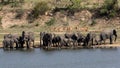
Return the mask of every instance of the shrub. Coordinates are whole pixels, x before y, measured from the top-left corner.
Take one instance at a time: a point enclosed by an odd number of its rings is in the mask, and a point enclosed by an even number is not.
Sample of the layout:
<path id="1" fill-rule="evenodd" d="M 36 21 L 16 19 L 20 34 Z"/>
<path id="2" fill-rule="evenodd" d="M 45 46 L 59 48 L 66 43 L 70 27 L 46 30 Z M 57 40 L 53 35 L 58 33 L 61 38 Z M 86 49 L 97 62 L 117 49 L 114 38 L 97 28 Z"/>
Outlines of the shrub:
<path id="1" fill-rule="evenodd" d="M 113 17 L 117 14 L 118 6 L 117 0 L 105 0 L 105 2 L 100 11 L 100 15 L 111 17 Z"/>
<path id="2" fill-rule="evenodd" d="M 50 26 L 54 24 L 55 22 L 55 18 L 50 19 L 48 22 L 44 23 L 48 26 Z"/>
<path id="3" fill-rule="evenodd" d="M 49 8 L 49 7 L 46 2 L 42 1 L 43 2 L 38 2 L 34 7 L 30 14 L 29 14 L 27 18 L 29 23 L 32 23 L 35 19 L 39 17 L 39 15 L 44 15 L 47 10 L 48 12 Z"/>
<path id="4" fill-rule="evenodd" d="M 0 26 L 2 23 L 2 17 L 0 17 Z"/>
<path id="5" fill-rule="evenodd" d="M 21 19 L 24 13 L 24 10 L 23 9 L 19 9 L 17 10 L 16 11 L 17 15 L 14 17 L 17 19 Z"/>
<path id="6" fill-rule="evenodd" d="M 91 26 L 93 26 L 98 23 L 94 20 L 93 19 L 90 25 Z"/>
<path id="7" fill-rule="evenodd" d="M 19 26 L 15 24 L 15 25 L 10 26 L 10 28 L 14 28 Z"/>
<path id="8" fill-rule="evenodd" d="M 41 2 L 37 3 L 33 9 L 33 14 L 34 18 L 36 18 L 40 15 L 44 15 L 47 10 L 48 12 L 49 8 L 46 2 L 42 1 L 44 2 Z"/>
<path id="9" fill-rule="evenodd" d="M 72 5 L 69 6 L 70 9 L 76 11 L 81 9 L 82 8 L 81 4 L 82 0 L 71 0 L 72 4 Z"/>

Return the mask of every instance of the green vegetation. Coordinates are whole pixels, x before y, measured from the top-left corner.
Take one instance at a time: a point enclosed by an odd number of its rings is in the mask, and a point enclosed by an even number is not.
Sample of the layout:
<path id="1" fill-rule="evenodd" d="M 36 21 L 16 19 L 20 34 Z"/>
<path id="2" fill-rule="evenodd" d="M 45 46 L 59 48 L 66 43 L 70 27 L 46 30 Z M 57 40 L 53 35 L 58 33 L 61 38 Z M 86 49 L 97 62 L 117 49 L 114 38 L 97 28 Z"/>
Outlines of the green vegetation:
<path id="1" fill-rule="evenodd" d="M 0 17 L 0 26 L 2 23 L 2 17 Z"/>
<path id="2" fill-rule="evenodd" d="M 28 16 L 28 19 L 31 24 L 35 19 L 39 17 L 39 15 L 44 15 L 47 10 L 48 12 L 49 8 L 49 7 L 47 3 L 43 1 L 42 2 L 38 2 L 37 5 L 36 3 L 32 11 Z"/>
<path id="3" fill-rule="evenodd" d="M 98 23 L 94 20 L 93 19 L 90 25 L 90 26 L 94 26 Z"/>
<path id="4" fill-rule="evenodd" d="M 69 6 L 70 10 L 75 10 L 73 11 L 80 10 L 82 8 L 81 4 L 82 0 L 71 0 L 72 4 L 72 5 Z"/>
<path id="5" fill-rule="evenodd" d="M 43 2 L 38 2 L 33 9 L 33 15 L 36 19 L 39 15 L 44 15 L 47 10 L 48 12 L 49 8 L 49 7 L 46 2 L 42 1 Z"/>
<path id="6" fill-rule="evenodd" d="M 15 28 L 19 26 L 15 24 L 16 25 L 12 25 L 10 28 Z"/>
<path id="7" fill-rule="evenodd" d="M 118 1 L 116 0 L 105 0 L 104 4 L 101 9 L 100 11 L 100 15 L 103 16 L 113 17 L 116 16 L 118 8 Z"/>
<path id="8" fill-rule="evenodd" d="M 55 22 L 55 18 L 50 19 L 48 22 L 46 22 L 47 27 L 48 26 L 52 26 Z"/>
<path id="9" fill-rule="evenodd" d="M 24 11 L 21 7 L 21 9 L 16 10 L 16 14 L 17 13 L 15 17 L 17 19 L 21 19 L 24 13 Z"/>

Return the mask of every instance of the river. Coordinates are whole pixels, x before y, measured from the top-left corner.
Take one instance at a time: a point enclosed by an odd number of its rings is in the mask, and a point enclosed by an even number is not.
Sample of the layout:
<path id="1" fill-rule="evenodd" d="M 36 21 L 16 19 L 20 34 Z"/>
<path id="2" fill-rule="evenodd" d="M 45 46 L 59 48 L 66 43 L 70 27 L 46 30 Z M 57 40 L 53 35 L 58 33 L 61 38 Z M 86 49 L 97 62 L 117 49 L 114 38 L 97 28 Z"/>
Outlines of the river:
<path id="1" fill-rule="evenodd" d="M 5 51 L 2 49 L 0 49 L 0 68 L 120 68 L 120 48 L 112 49 L 78 49 L 74 50 L 70 49 L 62 50 L 54 50 L 48 51 L 37 48 L 38 49 L 30 50 L 13 50 Z"/>

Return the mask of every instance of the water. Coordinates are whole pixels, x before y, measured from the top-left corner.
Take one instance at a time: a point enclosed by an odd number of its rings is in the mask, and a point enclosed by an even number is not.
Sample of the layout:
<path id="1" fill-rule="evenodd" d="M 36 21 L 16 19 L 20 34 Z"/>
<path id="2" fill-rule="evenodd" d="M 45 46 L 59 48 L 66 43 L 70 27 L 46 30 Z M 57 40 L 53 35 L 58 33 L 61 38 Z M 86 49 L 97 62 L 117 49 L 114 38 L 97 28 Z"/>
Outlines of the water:
<path id="1" fill-rule="evenodd" d="M 46 51 L 38 48 L 38 49 L 24 51 L 18 50 L 9 51 L 5 51 L 2 49 L 0 49 L 0 68 L 120 68 L 120 48 L 114 49 L 87 49 L 71 50 L 60 50 Z"/>

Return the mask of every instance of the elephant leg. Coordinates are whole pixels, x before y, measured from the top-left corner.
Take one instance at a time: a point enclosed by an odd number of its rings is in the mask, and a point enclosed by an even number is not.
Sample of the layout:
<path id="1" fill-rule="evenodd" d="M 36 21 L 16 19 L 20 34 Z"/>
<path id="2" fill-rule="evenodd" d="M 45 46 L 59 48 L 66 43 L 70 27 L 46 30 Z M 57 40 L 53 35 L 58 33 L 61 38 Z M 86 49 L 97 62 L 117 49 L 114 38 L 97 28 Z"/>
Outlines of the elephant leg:
<path id="1" fill-rule="evenodd" d="M 24 48 L 24 42 L 21 42 L 20 44 L 21 46 L 19 47 Z"/>
<path id="2" fill-rule="evenodd" d="M 33 47 L 35 47 L 35 41 L 33 41 Z"/>
<path id="3" fill-rule="evenodd" d="M 17 41 L 16 43 L 16 47 L 14 48 L 18 48 L 19 47 Z"/>
<path id="4" fill-rule="evenodd" d="M 110 44 L 113 44 L 112 39 L 112 37 L 110 37 Z"/>
<path id="5" fill-rule="evenodd" d="M 104 40 L 104 44 L 105 46 L 105 41 L 107 40 Z"/>
<path id="6" fill-rule="evenodd" d="M 27 48 L 29 48 L 29 43 L 30 42 L 26 41 Z"/>
<path id="7" fill-rule="evenodd" d="M 7 44 L 6 46 L 5 41 L 3 41 L 3 47 L 4 49 L 7 48 Z"/>
<path id="8" fill-rule="evenodd" d="M 92 38 L 91 45 L 94 45 L 94 40 Z"/>
<path id="9" fill-rule="evenodd" d="M 10 48 L 15 48 L 13 47 L 14 43 L 11 43 L 10 46 Z"/>

